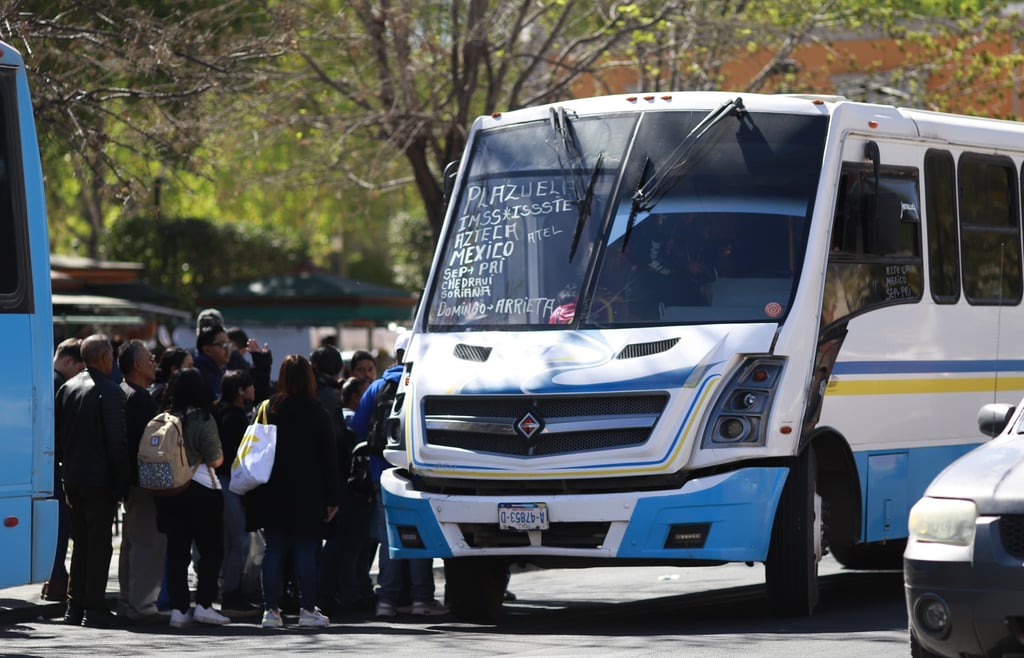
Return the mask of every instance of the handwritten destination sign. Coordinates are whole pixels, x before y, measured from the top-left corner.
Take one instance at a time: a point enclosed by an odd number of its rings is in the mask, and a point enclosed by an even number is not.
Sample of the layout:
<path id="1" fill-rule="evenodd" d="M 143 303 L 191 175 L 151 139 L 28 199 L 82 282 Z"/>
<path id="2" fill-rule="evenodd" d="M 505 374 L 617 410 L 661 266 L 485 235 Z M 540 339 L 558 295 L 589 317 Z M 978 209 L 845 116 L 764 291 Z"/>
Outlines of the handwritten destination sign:
<path id="1" fill-rule="evenodd" d="M 568 240 L 577 217 L 576 203 L 566 192 L 564 180 L 560 177 L 544 177 L 471 184 L 465 191 L 461 214 L 454 219 L 454 231 L 450 234 L 433 315 L 435 319 L 477 319 L 500 315 L 547 317 L 556 305 L 555 297 L 525 296 L 528 258 L 541 258 L 545 241 Z"/>

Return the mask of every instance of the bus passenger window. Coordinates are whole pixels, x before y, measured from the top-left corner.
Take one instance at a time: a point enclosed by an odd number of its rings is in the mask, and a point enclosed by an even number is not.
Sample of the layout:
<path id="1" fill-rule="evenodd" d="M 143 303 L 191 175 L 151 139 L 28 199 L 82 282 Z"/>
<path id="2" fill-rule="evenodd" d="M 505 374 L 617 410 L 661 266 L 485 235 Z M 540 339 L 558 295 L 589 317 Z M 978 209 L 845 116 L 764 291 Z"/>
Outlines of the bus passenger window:
<path id="1" fill-rule="evenodd" d="M 15 298 L 20 288 L 19 275 L 19 237 L 18 224 L 25 219 L 17 214 L 13 205 L 13 196 L 11 191 L 13 170 L 10 165 L 11 161 L 9 131 L 14 129 L 11 125 L 6 94 L 0 93 L 0 309 L 19 306 L 19 300 Z"/>

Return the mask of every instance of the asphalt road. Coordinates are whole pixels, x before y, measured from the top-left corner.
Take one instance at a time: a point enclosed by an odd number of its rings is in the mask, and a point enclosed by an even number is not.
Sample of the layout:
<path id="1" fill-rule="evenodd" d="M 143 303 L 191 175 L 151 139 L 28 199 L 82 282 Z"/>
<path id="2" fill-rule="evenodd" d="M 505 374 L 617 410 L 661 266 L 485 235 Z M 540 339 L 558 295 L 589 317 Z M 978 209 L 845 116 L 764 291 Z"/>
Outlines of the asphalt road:
<path id="1" fill-rule="evenodd" d="M 599 655 L 607 656 L 670 655 L 703 656 L 909 656 L 901 572 L 845 572 L 828 558 L 823 564 L 821 604 L 810 618 L 781 618 L 772 614 L 763 587 L 763 567 L 738 565 L 687 569 L 667 567 L 536 570 L 515 573 L 510 584 L 518 599 L 507 605 L 505 618 L 499 626 L 464 624 L 447 617 L 421 618 L 399 616 L 395 620 L 340 618 L 330 627 L 316 632 L 297 629 L 263 630 L 251 621 L 220 628 L 198 626 L 180 631 L 161 626 L 106 630 L 64 626 L 55 620 L 39 619 L 0 627 L 0 654 L 10 656 L 105 655 L 274 655 L 315 653 L 364 655 L 473 656 L 488 655 L 551 656 Z M 438 595 L 443 597 L 443 577 L 438 574 Z"/>

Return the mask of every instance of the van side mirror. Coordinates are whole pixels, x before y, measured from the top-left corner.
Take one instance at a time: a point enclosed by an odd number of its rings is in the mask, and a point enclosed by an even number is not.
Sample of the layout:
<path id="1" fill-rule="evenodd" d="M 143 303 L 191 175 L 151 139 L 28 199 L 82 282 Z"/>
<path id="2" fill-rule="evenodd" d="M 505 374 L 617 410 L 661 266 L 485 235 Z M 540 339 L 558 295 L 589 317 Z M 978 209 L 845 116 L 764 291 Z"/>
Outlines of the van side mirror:
<path id="1" fill-rule="evenodd" d="M 443 201 L 444 207 L 441 209 L 446 212 L 454 190 L 455 182 L 459 167 L 460 161 L 456 160 L 447 164 L 444 169 L 442 177 L 443 191 Z"/>
<path id="2" fill-rule="evenodd" d="M 991 403 L 983 406 L 979 411 L 977 418 L 979 430 L 984 434 L 988 436 L 993 437 L 1001 433 L 1012 417 L 1016 409 L 1015 405 L 1011 405 L 1003 403 Z"/>

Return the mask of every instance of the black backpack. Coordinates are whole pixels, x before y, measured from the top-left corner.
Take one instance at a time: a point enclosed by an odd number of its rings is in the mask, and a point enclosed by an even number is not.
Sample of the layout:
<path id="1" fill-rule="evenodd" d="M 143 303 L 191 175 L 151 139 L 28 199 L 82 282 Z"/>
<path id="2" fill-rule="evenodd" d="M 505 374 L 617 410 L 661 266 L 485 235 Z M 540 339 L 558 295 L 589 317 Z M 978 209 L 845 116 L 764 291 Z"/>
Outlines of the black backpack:
<path id="1" fill-rule="evenodd" d="M 383 385 L 379 388 L 377 393 L 369 430 L 366 439 L 369 451 L 381 457 L 388 441 L 388 425 L 399 382 L 385 379 Z"/>

